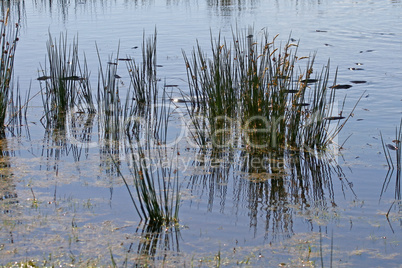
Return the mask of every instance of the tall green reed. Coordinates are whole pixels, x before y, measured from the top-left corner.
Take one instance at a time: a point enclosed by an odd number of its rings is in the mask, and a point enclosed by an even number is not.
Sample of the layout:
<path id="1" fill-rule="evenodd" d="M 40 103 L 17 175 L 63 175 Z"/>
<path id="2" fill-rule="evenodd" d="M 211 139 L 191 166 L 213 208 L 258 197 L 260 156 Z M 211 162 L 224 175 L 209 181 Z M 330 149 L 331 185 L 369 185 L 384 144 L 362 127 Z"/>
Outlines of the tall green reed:
<path id="1" fill-rule="evenodd" d="M 13 89 L 10 87 L 13 73 L 14 65 L 14 60 L 19 33 L 19 26 L 18 22 L 13 24 L 9 15 L 9 8 L 3 16 L 2 20 L 0 20 L 0 43 L 1 47 L 0 68 L 0 130 L 4 135 L 4 123 L 5 123 L 10 92 Z"/>

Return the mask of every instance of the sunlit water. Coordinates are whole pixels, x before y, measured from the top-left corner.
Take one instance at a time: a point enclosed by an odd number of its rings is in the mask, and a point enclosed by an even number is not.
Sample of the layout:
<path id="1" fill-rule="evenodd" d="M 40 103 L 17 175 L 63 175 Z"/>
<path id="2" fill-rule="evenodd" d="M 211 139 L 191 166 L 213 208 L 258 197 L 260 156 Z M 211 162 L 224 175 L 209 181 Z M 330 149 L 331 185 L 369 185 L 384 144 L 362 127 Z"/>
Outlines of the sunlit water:
<path id="1" fill-rule="evenodd" d="M 329 266 L 331 257 L 334 266 L 371 266 L 394 267 L 402 264 L 401 245 L 401 208 L 391 203 L 395 200 L 395 170 L 385 192 L 381 195 L 388 170 L 380 139 L 380 130 L 388 144 L 393 140 L 402 115 L 402 1 L 245 1 L 241 5 L 235 1 L 163 1 L 29 1 L 21 1 L 22 27 L 15 62 L 15 77 L 24 93 L 31 86 L 31 96 L 40 91 L 38 76 L 46 61 L 46 44 L 50 33 L 54 39 L 66 31 L 71 39 L 78 34 L 80 53 L 85 53 L 91 73 L 92 85 L 96 91 L 98 67 L 97 45 L 104 64 L 119 50 L 120 56 L 141 57 L 142 38 L 157 31 L 158 76 L 168 84 L 176 84 L 185 92 L 187 88 L 186 71 L 181 51 L 190 53 L 197 42 L 209 53 L 211 32 L 214 37 L 221 33 L 230 40 L 232 30 L 253 27 L 257 35 L 266 28 L 272 37 L 279 33 L 278 41 L 285 41 L 290 37 L 300 41 L 299 56 L 317 53 L 316 64 L 318 70 L 330 59 L 333 72 L 338 68 L 338 83 L 354 85 L 349 89 L 339 89 L 339 107 L 347 93 L 346 111 L 351 111 L 358 98 L 364 94 L 353 115 L 337 139 L 340 145 L 350 136 L 338 158 L 343 174 L 333 173 L 322 194 L 313 193 L 308 198 L 308 207 L 292 203 L 271 204 L 272 184 L 259 185 L 231 168 L 223 176 L 206 175 L 190 166 L 198 150 L 186 150 L 187 143 L 179 145 L 182 162 L 180 173 L 182 200 L 180 211 L 180 237 L 168 232 L 170 252 L 166 258 L 169 265 L 205 266 L 247 264 L 253 266 L 279 266 L 321 265 L 320 249 L 322 250 L 324 266 Z M 126 258 L 129 265 L 134 264 L 140 244 L 141 230 L 136 230 L 139 220 L 121 180 L 101 161 L 105 159 L 96 144 L 88 149 L 71 146 L 71 139 L 58 143 L 44 134 L 45 130 L 39 120 L 43 116 L 40 95 L 31 100 L 28 118 L 30 136 L 24 130 L 20 138 L 9 135 L 1 148 L 11 153 L 1 159 L 11 166 L 0 170 L 7 178 L 6 191 L 17 195 L 6 202 L 2 216 L 0 253 L 3 263 L 33 259 L 53 261 L 61 259 L 77 263 L 81 260 L 92 260 L 99 265 L 110 265 L 114 254 L 119 267 Z M 128 89 L 129 79 L 123 66 L 119 66 L 123 80 L 122 90 Z M 159 249 L 156 260 L 162 261 L 164 253 Z M 366 80 L 365 84 L 351 84 L 351 80 Z M 365 70 L 352 71 L 356 66 Z M 388 221 L 385 215 L 391 207 Z"/>

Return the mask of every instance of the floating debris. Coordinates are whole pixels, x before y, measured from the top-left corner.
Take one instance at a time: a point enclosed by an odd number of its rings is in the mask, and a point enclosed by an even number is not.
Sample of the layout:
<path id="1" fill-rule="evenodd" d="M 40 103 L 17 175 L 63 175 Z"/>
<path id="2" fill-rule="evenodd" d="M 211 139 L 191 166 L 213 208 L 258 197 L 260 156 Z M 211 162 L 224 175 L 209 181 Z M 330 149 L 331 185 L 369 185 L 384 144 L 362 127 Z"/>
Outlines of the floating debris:
<path id="1" fill-rule="evenodd" d="M 332 86 L 329 88 L 338 89 L 347 89 L 353 87 L 350 85 L 345 84 L 345 85 L 338 84 L 333 86 Z"/>
<path id="2" fill-rule="evenodd" d="M 116 74 L 114 76 L 116 79 L 120 79 L 122 77 Z"/>
<path id="3" fill-rule="evenodd" d="M 398 147 L 395 146 L 391 144 L 386 144 L 386 146 L 391 150 L 395 150 L 393 151 L 398 150 Z"/>
<path id="4" fill-rule="evenodd" d="M 362 68 L 356 68 L 352 67 L 354 68 L 347 68 L 350 70 L 365 70 Z"/>
<path id="5" fill-rule="evenodd" d="M 107 62 L 107 64 L 112 65 L 119 65 L 117 63 L 113 62 L 109 62 L 111 61 Z"/>
<path id="6" fill-rule="evenodd" d="M 364 64 L 362 63 L 355 63 L 355 65 L 356 65 L 360 66 Z"/>
<path id="7" fill-rule="evenodd" d="M 157 67 L 163 67 L 163 65 L 154 65 Z"/>
<path id="8" fill-rule="evenodd" d="M 311 105 L 308 103 L 296 103 L 295 106 L 301 106 L 302 107 Z"/>
<path id="9" fill-rule="evenodd" d="M 299 90 L 282 90 L 286 93 L 295 93 L 299 92 Z"/>
<path id="10" fill-rule="evenodd" d="M 252 34 L 248 35 L 247 38 L 250 38 L 248 39 L 253 38 L 253 35 Z"/>
<path id="11" fill-rule="evenodd" d="M 78 76 L 67 76 L 69 77 L 64 77 L 60 79 L 63 80 L 67 80 L 72 81 L 85 80 L 85 78 L 82 78 Z"/>
<path id="12" fill-rule="evenodd" d="M 168 85 L 164 85 L 165 88 L 173 87 L 177 87 L 179 86 L 174 84 L 170 84 Z"/>
<path id="13" fill-rule="evenodd" d="M 305 79 L 300 81 L 303 83 L 315 83 L 319 81 L 318 79 Z"/>
<path id="14" fill-rule="evenodd" d="M 118 58 L 119 61 L 130 61 L 133 59 L 129 58 Z"/>
<path id="15" fill-rule="evenodd" d="M 173 98 L 169 100 L 173 101 L 171 102 L 180 103 L 184 103 L 189 102 L 192 100 L 180 98 Z"/>
<path id="16" fill-rule="evenodd" d="M 326 43 L 323 45 L 328 46 L 333 46 L 333 45 Z"/>
<path id="17" fill-rule="evenodd" d="M 130 49 L 137 49 L 138 47 L 139 46 L 135 46 Z"/>
<path id="18" fill-rule="evenodd" d="M 37 80 L 42 81 L 52 78 L 49 76 L 40 76 L 42 77 L 38 77 Z"/>
<path id="19" fill-rule="evenodd" d="M 342 116 L 334 116 L 332 117 L 326 117 L 323 119 L 328 120 L 338 120 L 346 118 Z"/>
<path id="20" fill-rule="evenodd" d="M 367 81 L 361 80 L 354 80 L 349 82 L 356 84 L 360 84 L 367 83 Z"/>
<path id="21" fill-rule="evenodd" d="M 316 32 L 328 32 L 325 30 L 316 30 Z"/>

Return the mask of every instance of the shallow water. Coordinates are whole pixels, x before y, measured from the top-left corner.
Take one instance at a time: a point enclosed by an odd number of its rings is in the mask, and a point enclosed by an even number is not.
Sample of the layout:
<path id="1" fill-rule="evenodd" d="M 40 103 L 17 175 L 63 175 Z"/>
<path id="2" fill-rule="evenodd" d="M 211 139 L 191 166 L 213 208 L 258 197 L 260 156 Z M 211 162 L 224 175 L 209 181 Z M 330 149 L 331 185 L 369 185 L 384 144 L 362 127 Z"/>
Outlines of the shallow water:
<path id="1" fill-rule="evenodd" d="M 29 133 L 23 128 L 21 136 L 13 137 L 9 132 L 2 144 L 2 194 L 10 196 L 0 201 L 2 213 L 0 248 L 1 264 L 17 261 L 48 261 L 42 264 L 72 263 L 78 265 L 112 265 L 114 259 L 119 267 L 136 263 L 175 266 L 216 266 L 220 265 L 271 266 L 330 266 L 331 260 L 334 266 L 363 266 L 397 267 L 402 263 L 401 246 L 402 217 L 400 203 L 393 204 L 398 187 L 395 170 L 384 194 L 382 190 L 388 172 L 380 138 L 380 130 L 388 144 L 395 138 L 395 129 L 400 123 L 402 112 L 401 80 L 402 76 L 402 1 L 245 1 L 241 3 L 205 1 L 106 1 L 98 0 L 76 1 L 28 1 L 11 2 L 11 11 L 21 6 L 22 26 L 15 62 L 15 75 L 23 92 L 31 86 L 31 95 L 40 92 L 39 71 L 46 61 L 46 43 L 50 32 L 54 39 L 66 30 L 71 39 L 78 33 L 80 54 L 85 52 L 91 72 L 91 84 L 96 89 L 98 68 L 97 43 L 104 65 L 112 53 L 114 58 L 120 45 L 120 57 L 141 57 L 142 35 L 148 36 L 157 30 L 158 77 L 187 91 L 186 72 L 182 52 L 190 53 L 197 41 L 209 52 L 210 32 L 214 37 L 220 32 L 230 40 L 233 28 L 245 30 L 252 25 L 257 33 L 266 28 L 272 38 L 279 33 L 278 41 L 285 41 L 290 37 L 300 41 L 299 55 L 308 55 L 317 52 L 316 65 L 319 70 L 330 57 L 333 74 L 338 67 L 338 83 L 353 85 L 348 89 L 338 89 L 339 106 L 347 93 L 346 112 L 350 111 L 359 97 L 364 96 L 337 141 L 340 145 L 351 135 L 337 159 L 341 169 L 331 169 L 332 164 L 318 163 L 323 169 L 305 165 L 305 191 L 297 190 L 291 175 L 294 170 L 288 166 L 280 170 L 284 179 L 250 177 L 236 166 L 223 164 L 233 161 L 225 155 L 219 156 L 203 170 L 192 165 L 198 150 L 179 144 L 181 166 L 179 173 L 181 185 L 180 228 L 163 230 L 159 237 L 148 237 L 138 228 L 139 220 L 122 181 L 102 151 L 102 145 L 94 131 L 91 144 L 77 145 L 71 137 L 47 135 L 40 122 L 43 112 L 40 95 L 30 101 L 28 120 Z M 167 244 L 148 257 L 140 251 L 148 245 L 146 241 L 163 241 Z M 122 64 L 119 68 L 123 91 L 128 89 L 129 79 Z M 351 84 L 351 80 L 366 80 L 364 84 Z M 173 123 L 180 127 L 180 112 Z M 389 218 L 385 216 L 391 206 Z M 348 68 L 364 68 L 353 71 Z"/>

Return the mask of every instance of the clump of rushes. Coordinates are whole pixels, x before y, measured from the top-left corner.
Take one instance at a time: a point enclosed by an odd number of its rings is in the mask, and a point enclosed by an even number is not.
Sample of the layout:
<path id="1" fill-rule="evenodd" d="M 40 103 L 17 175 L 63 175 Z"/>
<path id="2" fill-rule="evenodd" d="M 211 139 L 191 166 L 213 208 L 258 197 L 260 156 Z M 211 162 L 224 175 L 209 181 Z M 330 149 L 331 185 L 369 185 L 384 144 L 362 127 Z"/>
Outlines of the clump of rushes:
<path id="1" fill-rule="evenodd" d="M 96 112 L 94 104 L 89 82 L 89 73 L 87 68 L 86 59 L 84 59 L 83 67 L 81 67 L 78 54 L 78 38 L 73 39 L 72 45 L 68 45 L 67 35 L 61 33 L 58 43 L 49 33 L 49 39 L 47 43 L 47 47 L 49 70 L 45 67 L 43 71 L 43 75 L 37 79 L 41 82 L 42 97 L 45 114 L 43 117 L 46 121 L 47 126 L 51 126 L 60 129 L 65 127 L 66 112 L 71 112 L 73 108 L 80 112 L 87 112 L 92 113 Z"/>
<path id="2" fill-rule="evenodd" d="M 6 13 L 0 21 L 0 43 L 1 47 L 0 64 L 0 124 L 0 131 L 3 136 L 4 134 L 4 125 L 6 117 L 7 108 L 9 100 L 9 94 L 12 89 L 10 86 L 11 81 L 13 72 L 15 51 L 16 51 L 16 46 L 19 39 L 19 23 L 10 23 L 9 13 L 9 9 L 7 9 Z"/>
<path id="3" fill-rule="evenodd" d="M 282 150 L 289 147 L 301 149 L 318 150 L 325 149 L 342 128 L 353 112 L 346 116 L 342 116 L 342 111 L 338 114 L 333 115 L 335 102 L 335 87 L 329 87 L 329 62 L 318 74 L 312 77 L 315 54 L 308 57 L 297 57 L 297 50 L 299 44 L 289 40 L 283 47 L 276 47 L 275 42 L 276 36 L 270 41 L 266 31 L 260 41 L 254 39 L 253 31 L 249 29 L 248 33 L 233 33 L 233 41 L 230 45 L 226 40 L 221 41 L 220 35 L 216 41 L 211 36 L 212 58 L 207 58 L 199 45 L 193 52 L 191 60 L 183 52 L 186 65 L 190 91 L 193 102 L 187 106 L 192 120 L 195 140 L 203 147 L 208 141 L 216 148 L 237 146 L 241 144 L 251 149 L 264 150 Z M 303 72 L 299 67 L 303 61 L 308 61 Z M 335 128 L 331 128 L 334 119 L 338 122 Z M 341 119 L 345 119 L 343 123 L 339 123 Z M 335 74 L 334 85 L 336 81 Z"/>
<path id="4" fill-rule="evenodd" d="M 122 173 L 119 164 L 112 158 L 118 173 L 123 179 L 137 213 L 144 222 L 148 231 L 160 232 L 162 226 L 169 228 L 177 223 L 180 198 L 177 167 L 173 155 L 177 155 L 177 147 L 170 151 L 166 145 L 169 119 L 172 112 L 166 91 L 159 92 L 158 80 L 156 76 L 156 34 L 147 39 L 144 37 L 142 52 L 142 62 L 138 63 L 133 59 L 123 59 L 126 63 L 131 82 L 126 98 L 125 104 L 120 104 L 118 92 L 118 85 L 115 80 L 118 57 L 116 61 L 110 61 L 105 75 L 102 75 L 98 91 L 98 98 L 101 104 L 99 109 L 106 116 L 110 114 L 110 122 L 104 122 L 104 129 L 110 128 L 124 136 L 127 142 L 125 148 L 129 163 L 129 168 L 134 184 L 134 192 L 131 191 L 130 183 Z"/>

